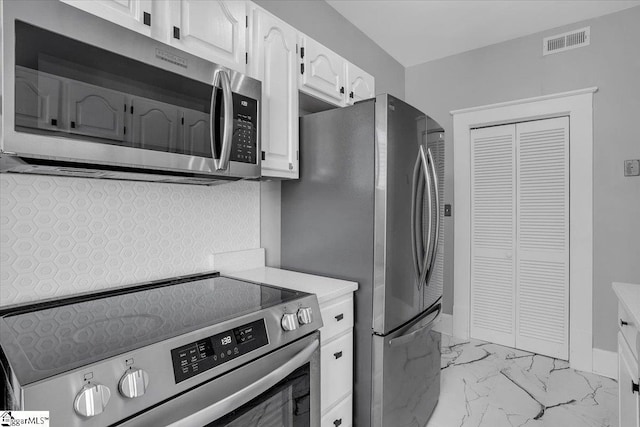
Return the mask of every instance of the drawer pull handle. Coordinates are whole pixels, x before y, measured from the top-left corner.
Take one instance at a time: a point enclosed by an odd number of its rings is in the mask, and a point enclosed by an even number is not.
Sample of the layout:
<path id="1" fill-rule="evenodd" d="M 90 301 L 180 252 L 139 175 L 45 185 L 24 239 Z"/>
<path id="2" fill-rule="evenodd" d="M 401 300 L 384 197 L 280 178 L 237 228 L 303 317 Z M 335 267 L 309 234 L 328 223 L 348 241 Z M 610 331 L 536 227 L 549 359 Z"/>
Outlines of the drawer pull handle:
<path id="1" fill-rule="evenodd" d="M 337 427 L 341 425 L 342 424 L 342 420 L 341 418 L 339 419 L 335 419 L 333 423 L 335 427 Z"/>
<path id="2" fill-rule="evenodd" d="M 342 357 L 343 353 L 344 352 L 340 351 L 335 353 L 334 354 L 335 359 L 340 359 L 338 358 Z"/>
<path id="3" fill-rule="evenodd" d="M 621 328 L 623 326 L 628 326 L 629 324 L 628 322 L 621 319 L 620 320 L 620 324 Z"/>
<path id="4" fill-rule="evenodd" d="M 632 385 L 631 383 L 632 394 L 635 393 L 639 393 L 640 395 L 640 384 L 636 383 L 632 381 L 631 380 Z"/>
<path id="5" fill-rule="evenodd" d="M 340 321 L 343 320 L 344 316 L 343 313 L 339 313 L 341 314 L 335 316 L 336 321 Z"/>

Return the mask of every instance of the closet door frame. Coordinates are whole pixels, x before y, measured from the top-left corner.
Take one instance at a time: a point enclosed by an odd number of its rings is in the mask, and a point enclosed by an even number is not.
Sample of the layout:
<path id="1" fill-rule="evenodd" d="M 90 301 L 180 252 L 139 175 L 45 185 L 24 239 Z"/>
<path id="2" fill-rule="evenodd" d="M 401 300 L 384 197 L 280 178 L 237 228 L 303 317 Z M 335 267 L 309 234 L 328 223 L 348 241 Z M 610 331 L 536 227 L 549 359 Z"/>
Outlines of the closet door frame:
<path id="1" fill-rule="evenodd" d="M 572 368 L 592 372 L 594 368 L 592 340 L 593 332 L 593 168 L 593 95 L 597 90 L 597 86 L 579 90 L 453 111 L 454 185 L 454 264 L 456 268 L 453 313 L 453 335 L 468 339 L 470 330 L 471 252 L 471 160 L 470 133 L 472 128 L 565 116 L 569 116 L 569 135 L 570 206 L 569 303 L 569 363 Z"/>

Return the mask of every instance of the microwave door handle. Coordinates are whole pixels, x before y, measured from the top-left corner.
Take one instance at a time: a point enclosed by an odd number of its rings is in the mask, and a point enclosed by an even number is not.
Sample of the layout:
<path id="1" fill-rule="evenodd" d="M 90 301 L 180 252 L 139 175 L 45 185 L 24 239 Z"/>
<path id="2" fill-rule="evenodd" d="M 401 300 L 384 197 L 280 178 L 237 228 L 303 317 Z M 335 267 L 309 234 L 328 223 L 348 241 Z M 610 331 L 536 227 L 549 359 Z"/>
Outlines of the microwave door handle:
<path id="1" fill-rule="evenodd" d="M 214 158 L 215 167 L 217 171 L 226 170 L 229 163 L 233 132 L 233 119 L 234 115 L 233 106 L 233 94 L 228 73 L 224 71 L 219 71 L 221 87 L 223 91 L 224 113 L 224 119 L 223 140 L 220 158 L 219 161 Z"/>
<path id="2" fill-rule="evenodd" d="M 213 85 L 210 106 L 210 116 L 209 114 L 210 125 L 209 129 L 210 133 L 210 140 L 212 156 L 214 164 L 214 167 L 217 171 L 218 161 L 215 145 L 215 136 L 217 133 L 215 127 L 218 122 L 215 116 L 215 109 L 217 97 L 218 89 L 218 85 L 220 82 L 221 71 L 216 71 L 213 78 L 212 87 Z"/>
<path id="3" fill-rule="evenodd" d="M 427 154 L 430 167 L 430 171 L 432 175 L 432 181 L 434 189 L 435 209 L 435 226 L 433 244 L 433 249 L 431 253 L 431 259 L 429 262 L 429 270 L 426 276 L 425 285 L 428 285 L 435 266 L 435 259 L 437 254 L 438 246 L 440 222 L 440 207 L 439 192 L 438 188 L 439 184 L 434 161 L 431 149 L 429 149 Z"/>
<path id="4" fill-rule="evenodd" d="M 419 150 L 420 158 L 427 190 L 428 208 L 429 209 L 428 216 L 428 229 L 426 243 L 422 261 L 421 276 L 419 282 L 421 286 L 426 284 L 427 276 L 430 269 L 430 260 L 432 232 L 432 203 L 431 176 L 428 167 L 427 156 L 423 145 L 421 145 Z M 421 217 L 424 217 L 424 203 L 422 203 L 421 210 Z"/>
<path id="5" fill-rule="evenodd" d="M 206 425 L 212 421 L 216 420 L 255 398 L 273 387 L 306 362 L 307 362 L 319 346 L 319 341 L 316 339 L 290 359 L 261 378 L 223 399 L 174 423 L 170 424 L 171 427 L 187 427 L 197 425 Z"/>

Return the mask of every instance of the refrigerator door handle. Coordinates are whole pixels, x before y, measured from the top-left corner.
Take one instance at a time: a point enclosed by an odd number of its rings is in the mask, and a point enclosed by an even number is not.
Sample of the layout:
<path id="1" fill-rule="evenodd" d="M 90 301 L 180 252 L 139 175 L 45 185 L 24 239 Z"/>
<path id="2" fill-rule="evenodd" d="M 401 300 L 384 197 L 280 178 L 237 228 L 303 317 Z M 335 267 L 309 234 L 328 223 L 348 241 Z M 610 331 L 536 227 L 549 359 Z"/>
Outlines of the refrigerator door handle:
<path id="1" fill-rule="evenodd" d="M 426 287 L 428 286 L 435 264 L 435 260 L 437 253 L 437 247 L 439 238 L 440 218 L 440 207 L 439 192 L 438 188 L 439 184 L 434 161 L 431 149 L 429 149 L 427 154 L 429 162 L 430 170 L 433 180 L 435 204 L 435 218 L 436 216 L 433 244 L 433 249 L 431 252 L 431 258 L 429 261 L 428 268 L 424 282 Z M 428 247 L 431 248 L 431 241 Z"/>
<path id="2" fill-rule="evenodd" d="M 426 243 L 424 246 L 424 252 L 422 255 L 422 263 L 420 271 L 419 288 L 426 284 L 428 282 L 428 278 L 430 267 L 432 239 L 432 226 L 433 228 L 432 213 L 433 209 L 432 202 L 432 187 L 431 189 L 432 182 L 428 164 L 427 155 L 424 146 L 420 145 L 419 153 L 423 169 L 425 180 L 425 185 L 427 189 L 428 209 L 429 209 L 428 216 L 428 227 Z M 424 203 L 421 204 L 420 215 L 422 219 L 424 216 Z M 424 232 L 421 229 L 421 235 L 424 236 Z"/>
<path id="3" fill-rule="evenodd" d="M 418 336 L 422 334 L 426 330 L 431 329 L 438 317 L 441 312 L 441 304 L 437 304 L 435 308 L 436 314 L 433 319 L 423 326 L 406 334 L 400 336 L 392 339 L 389 341 L 389 345 L 392 347 L 402 346 L 414 340 Z M 432 314 L 435 310 L 430 310 L 424 314 L 421 318 L 417 320 L 414 324 L 419 323 L 423 319 Z M 411 327 L 408 329 L 412 329 Z"/>
<path id="4" fill-rule="evenodd" d="M 420 284 L 419 280 L 421 275 L 418 244 L 418 237 L 419 239 L 417 224 L 417 217 L 416 212 L 417 208 L 418 186 L 418 182 L 420 178 L 420 153 L 418 153 L 414 166 L 412 183 L 411 208 L 411 221 L 410 219 L 411 228 L 410 232 L 411 238 L 411 243 L 413 262 L 414 269 L 418 283 L 418 288 L 420 288 Z"/>

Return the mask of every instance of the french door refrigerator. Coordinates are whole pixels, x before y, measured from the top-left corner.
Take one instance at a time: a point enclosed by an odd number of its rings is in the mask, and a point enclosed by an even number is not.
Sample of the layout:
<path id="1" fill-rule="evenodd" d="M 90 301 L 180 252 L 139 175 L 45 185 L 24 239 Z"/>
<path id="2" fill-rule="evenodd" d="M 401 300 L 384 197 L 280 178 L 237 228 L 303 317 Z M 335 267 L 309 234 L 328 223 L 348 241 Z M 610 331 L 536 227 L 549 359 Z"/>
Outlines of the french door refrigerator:
<path id="1" fill-rule="evenodd" d="M 308 115 L 300 118 L 300 180 L 282 182 L 281 227 L 281 268 L 357 281 L 360 285 L 355 295 L 354 426 L 425 426 L 438 400 L 440 388 L 440 335 L 431 329 L 440 312 L 442 291 L 442 254 L 441 212 L 444 147 L 444 131 L 434 120 L 401 100 L 385 94 L 347 107 Z"/>

